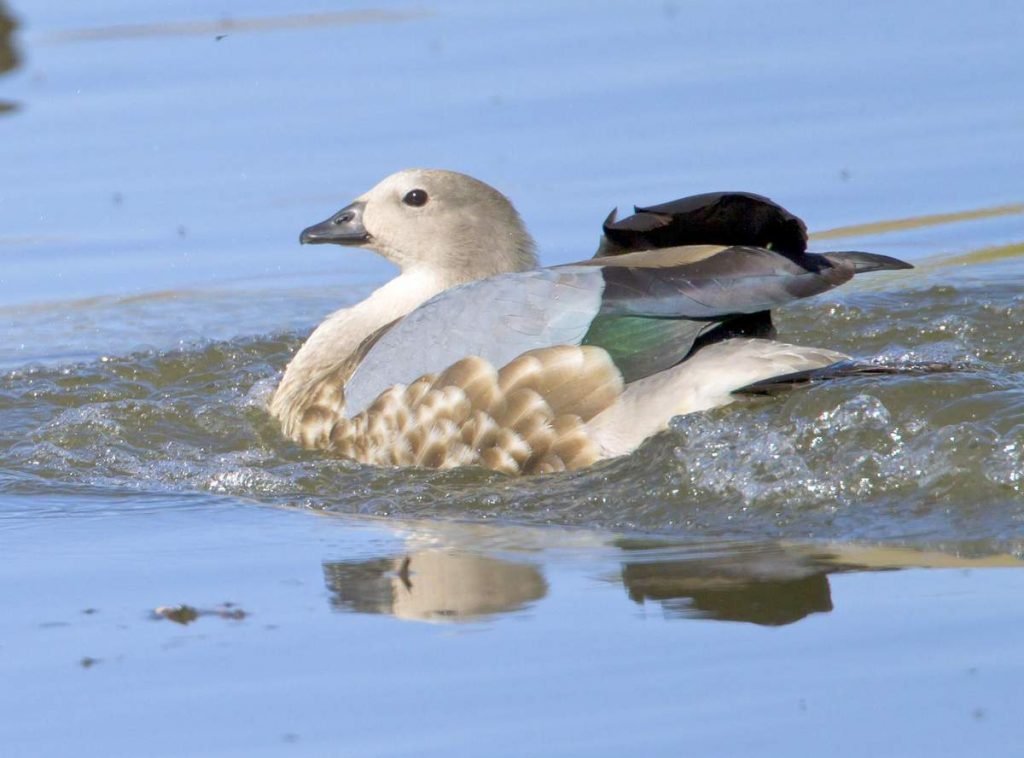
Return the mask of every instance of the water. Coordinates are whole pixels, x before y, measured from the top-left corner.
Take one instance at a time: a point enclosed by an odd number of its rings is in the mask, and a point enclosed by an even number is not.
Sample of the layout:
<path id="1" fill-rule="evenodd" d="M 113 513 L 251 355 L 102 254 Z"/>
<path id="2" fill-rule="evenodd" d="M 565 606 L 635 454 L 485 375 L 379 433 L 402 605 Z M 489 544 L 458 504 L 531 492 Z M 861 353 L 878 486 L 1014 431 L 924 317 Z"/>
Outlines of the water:
<path id="1" fill-rule="evenodd" d="M 0 195 L 0 537 L 3 541 L 0 727 L 6 754 L 487 754 L 808 754 L 1013 754 L 1023 658 L 1019 638 L 1024 536 L 1024 293 L 1024 101 L 1017 92 L 1023 12 L 1013 4 L 871 4 L 845 9 L 808 4 L 653 3 L 631 11 L 614 4 L 378 4 L 369 10 L 312 2 L 287 12 L 269 2 L 56 3 L 7 1 L 0 20 L 0 152 L 7 190 Z M 848 380 L 680 419 L 633 455 L 573 474 L 516 480 L 480 471 L 389 471 L 324 458 L 286 444 L 262 407 L 287 359 L 323 314 L 361 298 L 392 273 L 370 253 L 297 246 L 297 231 L 340 207 L 387 173 L 410 164 L 462 169 L 497 185 L 516 201 L 548 264 L 589 256 L 606 210 L 728 187 L 766 193 L 807 218 L 819 249 L 865 249 L 909 259 L 914 271 L 874 275 L 778 314 L 784 337 L 890 363 L 943 360 L 960 368 L 946 375 Z M 185 626 L 153 612 L 182 602 L 200 614 Z"/>

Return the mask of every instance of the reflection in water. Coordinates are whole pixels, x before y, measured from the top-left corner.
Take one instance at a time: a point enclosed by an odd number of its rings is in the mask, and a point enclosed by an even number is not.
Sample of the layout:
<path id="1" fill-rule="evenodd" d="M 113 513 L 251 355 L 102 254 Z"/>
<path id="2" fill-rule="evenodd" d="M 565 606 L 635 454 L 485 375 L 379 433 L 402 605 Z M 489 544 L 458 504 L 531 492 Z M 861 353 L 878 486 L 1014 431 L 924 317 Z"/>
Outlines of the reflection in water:
<path id="1" fill-rule="evenodd" d="M 741 621 L 771 626 L 794 623 L 813 613 L 831 611 L 833 607 L 827 573 L 824 569 L 801 565 L 798 561 L 786 563 L 784 553 L 776 555 L 758 554 L 750 562 L 741 554 L 697 561 L 689 560 L 625 563 L 622 569 L 622 580 L 631 599 L 641 604 L 649 600 L 659 602 L 669 617 L 684 618 L 693 617 L 729 621 Z M 766 564 L 766 558 L 782 558 L 778 563 Z"/>
<path id="2" fill-rule="evenodd" d="M 15 19 L 8 11 L 4 2 L 0 0 L 0 76 L 17 67 L 20 63 L 20 58 L 12 40 L 13 32 L 16 27 Z M 8 101 L 0 100 L 0 114 L 13 110 L 17 104 Z"/>
<path id="3" fill-rule="evenodd" d="M 779 626 L 794 623 L 812 614 L 831 612 L 833 604 L 829 575 L 848 572 L 885 571 L 911 568 L 968 568 L 1024 567 L 1024 562 L 1015 554 L 982 552 L 975 556 L 889 545 L 846 543 L 735 543 L 712 546 L 629 539 L 583 539 L 575 533 L 572 543 L 544 543 L 544 532 L 536 532 L 536 543 L 522 530 L 447 525 L 442 536 L 435 526 L 417 530 L 417 539 L 431 539 L 431 547 L 410 547 L 408 553 L 356 561 L 324 562 L 323 569 L 333 608 L 341 611 L 390 615 L 410 621 L 468 621 L 517 610 L 544 597 L 549 587 L 538 566 L 463 550 L 462 545 L 499 541 L 504 533 L 506 549 L 513 544 L 542 556 L 546 548 L 585 544 L 589 551 L 600 545 L 612 548 L 621 566 L 619 575 L 630 599 L 637 603 L 658 602 L 669 619 L 705 619 Z"/>
<path id="4" fill-rule="evenodd" d="M 331 604 L 337 610 L 389 614 L 401 619 L 427 621 L 455 621 L 468 620 L 516 610 L 543 597 L 547 591 L 547 585 L 539 570 L 532 565 L 476 555 L 429 548 L 402 556 L 351 562 L 328 562 L 324 564 L 325 580 L 332 595 Z"/>
<path id="5" fill-rule="evenodd" d="M 828 574 L 858 571 L 879 571 L 912 568 L 984 568 L 1024 566 L 1017 556 L 1009 553 L 983 554 L 976 557 L 893 546 L 875 546 L 850 543 L 823 546 L 792 544 L 735 546 L 717 555 L 661 560 L 631 560 L 622 564 L 621 577 L 631 599 L 641 604 L 649 600 L 660 603 L 669 618 L 701 618 L 776 626 L 796 622 L 813 613 L 830 612 L 833 606 Z M 619 544 L 626 551 L 641 554 L 645 548 Z"/>

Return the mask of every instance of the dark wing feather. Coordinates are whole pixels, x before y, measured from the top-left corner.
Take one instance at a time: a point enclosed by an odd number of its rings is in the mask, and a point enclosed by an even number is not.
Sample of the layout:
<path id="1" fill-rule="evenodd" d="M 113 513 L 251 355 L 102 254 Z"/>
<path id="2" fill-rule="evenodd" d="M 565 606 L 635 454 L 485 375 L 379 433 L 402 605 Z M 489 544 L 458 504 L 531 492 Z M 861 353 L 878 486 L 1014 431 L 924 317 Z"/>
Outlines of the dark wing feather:
<path id="1" fill-rule="evenodd" d="M 601 313 L 672 318 L 719 319 L 726 316 L 759 312 L 832 289 L 853 277 L 856 268 L 843 259 L 811 254 L 791 256 L 759 248 L 731 247 L 704 259 L 674 267 L 608 266 L 603 269 L 605 284 Z"/>
<path id="2" fill-rule="evenodd" d="M 854 274 L 858 274 L 886 270 L 900 270 L 913 269 L 913 265 L 896 258 L 879 254 L 853 251 L 821 253 L 821 256 L 833 263 L 852 267 Z"/>
<path id="3" fill-rule="evenodd" d="M 767 197 L 745 192 L 717 192 L 691 196 L 653 206 L 635 208 L 635 214 L 617 222 L 614 210 L 604 222 L 604 238 L 597 255 L 601 257 L 635 251 L 689 245 L 740 245 L 761 247 L 792 253 L 804 253 L 807 246 L 807 233 L 804 221 Z"/>
<path id="4" fill-rule="evenodd" d="M 919 363 L 902 365 L 882 365 L 861 363 L 854 361 L 843 361 L 826 367 L 795 372 L 756 382 L 734 390 L 732 394 L 757 395 L 772 395 L 810 384 L 824 381 L 867 376 L 898 375 L 916 376 L 940 373 L 956 373 L 964 370 L 963 365 L 940 363 Z"/>
<path id="5" fill-rule="evenodd" d="M 769 309 L 832 289 L 861 272 L 905 268 L 910 264 L 885 256 L 859 252 L 840 252 L 821 254 L 785 254 L 758 248 L 731 247 L 694 261 L 685 248 L 679 250 L 680 266 L 665 265 L 671 250 L 662 250 L 650 256 L 653 265 L 645 266 L 643 253 L 630 257 L 631 266 L 608 264 L 601 268 L 605 285 L 599 310 L 582 342 L 606 349 L 628 383 L 665 369 L 683 361 L 699 343 L 736 336 L 768 336 L 772 331 Z"/>

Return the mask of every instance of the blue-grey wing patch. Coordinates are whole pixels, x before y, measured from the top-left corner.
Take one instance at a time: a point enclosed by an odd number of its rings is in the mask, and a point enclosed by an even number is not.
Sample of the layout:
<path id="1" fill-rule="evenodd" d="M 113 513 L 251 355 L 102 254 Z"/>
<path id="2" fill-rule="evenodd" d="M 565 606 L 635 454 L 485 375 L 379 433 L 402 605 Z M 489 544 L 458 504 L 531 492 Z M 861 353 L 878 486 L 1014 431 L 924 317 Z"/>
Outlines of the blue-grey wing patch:
<path id="1" fill-rule="evenodd" d="M 395 384 L 408 384 L 422 375 L 442 371 L 466 356 L 480 356 L 496 367 L 501 367 L 526 351 L 543 347 L 580 344 L 600 306 L 604 283 L 601 268 L 594 267 L 578 269 L 549 269 L 502 275 L 452 288 L 436 296 L 404 318 L 374 344 L 345 386 L 346 415 L 351 416 L 366 408 L 382 391 Z"/>

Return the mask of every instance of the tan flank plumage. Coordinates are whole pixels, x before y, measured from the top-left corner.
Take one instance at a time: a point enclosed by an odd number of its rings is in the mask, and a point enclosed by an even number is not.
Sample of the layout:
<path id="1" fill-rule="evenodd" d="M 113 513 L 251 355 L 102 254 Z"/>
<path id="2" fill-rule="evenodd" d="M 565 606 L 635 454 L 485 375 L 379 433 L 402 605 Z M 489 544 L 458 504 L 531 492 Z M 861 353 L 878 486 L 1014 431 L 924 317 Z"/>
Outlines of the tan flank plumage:
<path id="1" fill-rule="evenodd" d="M 800 347 L 774 341 L 769 309 L 835 287 L 861 272 L 908 267 L 897 260 L 864 252 L 806 254 L 804 224 L 768 199 L 742 193 L 715 193 L 646 209 L 622 221 L 607 219 L 600 257 L 567 266 L 537 269 L 533 243 L 509 200 L 472 177 L 441 170 L 406 170 L 391 176 L 327 220 L 302 232 L 301 241 L 373 248 L 398 266 L 401 274 L 355 306 L 331 314 L 294 356 L 269 407 L 286 435 L 304 446 L 374 465 L 444 468 L 474 464 L 510 474 L 573 470 L 631 451 L 675 416 L 728 404 L 736 391 L 759 382 L 829 367 L 848 358 L 834 351 Z"/>

